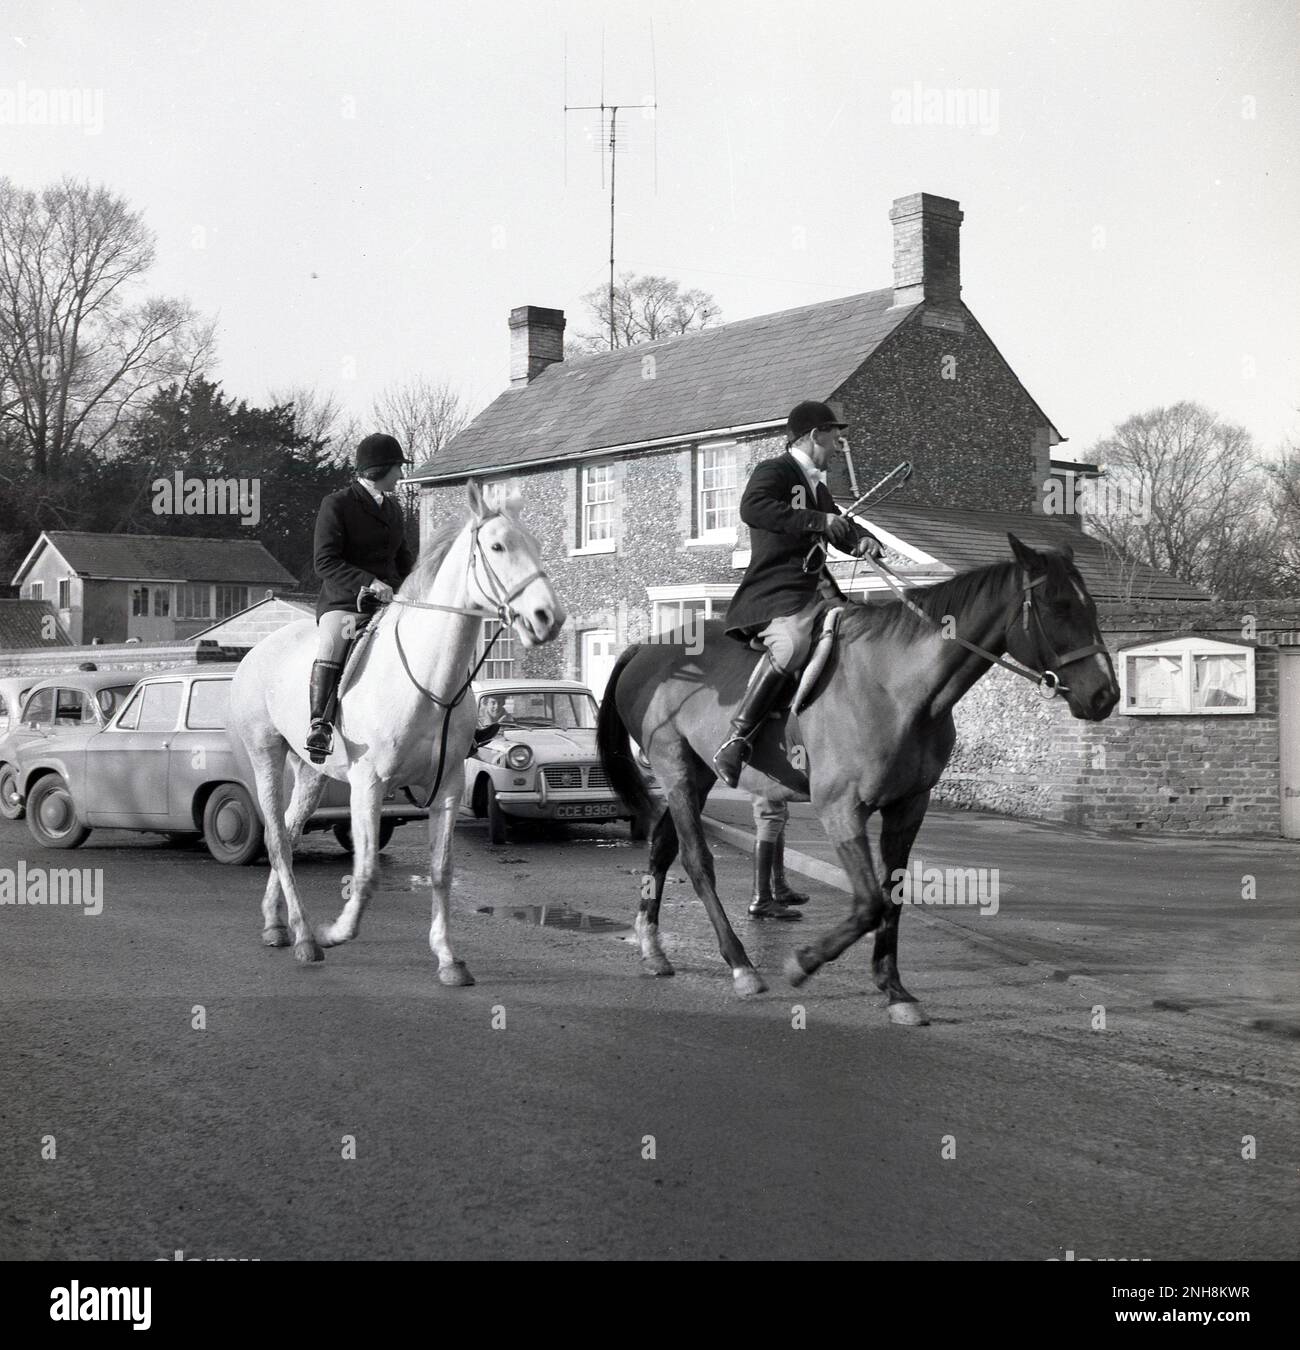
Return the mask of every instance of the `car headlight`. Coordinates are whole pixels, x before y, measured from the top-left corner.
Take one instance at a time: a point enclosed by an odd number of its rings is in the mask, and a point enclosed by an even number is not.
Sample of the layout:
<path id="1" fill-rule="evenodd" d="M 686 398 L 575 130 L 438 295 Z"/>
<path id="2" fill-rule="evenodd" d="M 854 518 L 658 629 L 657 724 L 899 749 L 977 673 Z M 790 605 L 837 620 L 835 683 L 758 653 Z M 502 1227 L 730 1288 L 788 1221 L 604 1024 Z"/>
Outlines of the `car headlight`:
<path id="1" fill-rule="evenodd" d="M 511 769 L 522 770 L 528 767 L 533 761 L 533 751 L 529 746 L 522 744 L 517 744 L 510 747 L 505 756 L 506 763 Z"/>
<path id="2" fill-rule="evenodd" d="M 652 767 L 644 751 L 638 747 L 635 755 L 637 763 L 646 771 L 650 771 Z"/>

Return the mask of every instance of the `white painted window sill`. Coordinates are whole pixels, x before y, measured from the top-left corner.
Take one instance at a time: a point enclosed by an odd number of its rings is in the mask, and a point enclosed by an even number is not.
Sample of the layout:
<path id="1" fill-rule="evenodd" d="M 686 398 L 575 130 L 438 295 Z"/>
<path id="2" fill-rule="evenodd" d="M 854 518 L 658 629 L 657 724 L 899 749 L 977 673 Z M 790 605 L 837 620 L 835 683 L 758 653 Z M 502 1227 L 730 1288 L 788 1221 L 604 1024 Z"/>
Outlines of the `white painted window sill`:
<path id="1" fill-rule="evenodd" d="M 684 543 L 686 548 L 719 547 L 734 548 L 736 541 L 736 533 L 729 530 L 715 534 L 685 539 Z"/>
<path id="2" fill-rule="evenodd" d="M 751 550 L 741 550 L 733 551 L 731 559 L 731 565 L 733 569 L 744 569 L 748 567 L 751 559 Z"/>
<path id="3" fill-rule="evenodd" d="M 607 554 L 616 552 L 616 539 L 610 538 L 584 546 L 569 549 L 569 556 L 580 556 L 598 554 Z"/>

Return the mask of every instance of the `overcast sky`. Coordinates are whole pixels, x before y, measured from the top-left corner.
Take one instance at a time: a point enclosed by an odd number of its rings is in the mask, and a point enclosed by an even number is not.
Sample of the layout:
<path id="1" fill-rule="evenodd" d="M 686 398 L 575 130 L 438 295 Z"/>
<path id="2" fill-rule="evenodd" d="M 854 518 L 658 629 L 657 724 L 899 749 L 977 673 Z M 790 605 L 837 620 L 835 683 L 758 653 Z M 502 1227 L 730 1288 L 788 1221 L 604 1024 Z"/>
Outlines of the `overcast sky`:
<path id="1" fill-rule="evenodd" d="M 579 297 L 606 277 L 609 211 L 589 113 L 563 114 L 566 36 L 569 102 L 599 102 L 603 30 L 606 99 L 634 103 L 657 91 L 658 117 L 625 112 L 629 153 L 618 162 L 618 265 L 712 290 L 732 320 L 891 284 L 891 199 L 919 189 L 961 201 L 963 296 L 1035 398 L 1080 454 L 1127 414 L 1181 398 L 1197 399 L 1248 427 L 1266 450 L 1300 431 L 1300 328 L 1297 74 L 1300 11 L 1291 0 L 940 3 L 801 0 L 797 3 L 628 3 L 352 0 L 89 3 L 6 0 L 0 15 L 0 91 L 94 90 L 85 126 L 0 125 L 0 172 L 34 188 L 67 172 L 106 184 L 143 210 L 159 241 L 151 288 L 183 296 L 220 321 L 219 377 L 230 394 L 260 401 L 270 389 L 306 384 L 330 391 L 360 414 L 383 385 L 422 373 L 449 379 L 481 407 L 508 382 L 507 311 L 524 302 L 562 308 L 583 328 Z M 914 88 L 978 91 L 982 125 L 907 124 Z"/>

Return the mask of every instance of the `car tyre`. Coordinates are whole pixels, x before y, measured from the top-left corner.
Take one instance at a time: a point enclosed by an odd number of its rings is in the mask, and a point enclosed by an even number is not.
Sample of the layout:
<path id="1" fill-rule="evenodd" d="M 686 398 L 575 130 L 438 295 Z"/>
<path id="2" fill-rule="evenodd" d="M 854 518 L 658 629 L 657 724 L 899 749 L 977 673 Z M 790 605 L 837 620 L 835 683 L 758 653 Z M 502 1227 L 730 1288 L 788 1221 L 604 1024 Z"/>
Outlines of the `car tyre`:
<path id="1" fill-rule="evenodd" d="M 340 821 L 333 826 L 333 833 L 338 843 L 345 853 L 351 854 L 353 850 L 353 843 L 350 822 Z M 381 852 L 390 841 L 397 827 L 397 822 L 390 818 L 381 818 L 378 837 L 378 848 Z"/>
<path id="2" fill-rule="evenodd" d="M 224 783 L 216 787 L 207 800 L 203 817 L 203 838 L 210 854 L 220 864 L 236 866 L 250 865 L 259 856 L 264 842 L 263 826 L 249 794 L 240 784 Z"/>
<path id="3" fill-rule="evenodd" d="M 19 788 L 17 771 L 12 764 L 0 765 L 0 817 L 11 820 L 21 820 L 25 813 L 25 807 L 14 799 L 18 796 Z"/>
<path id="4" fill-rule="evenodd" d="M 57 774 L 49 774 L 39 780 L 29 795 L 26 806 L 26 817 L 29 831 L 39 844 L 52 849 L 71 849 L 81 846 L 90 834 L 90 829 L 81 823 L 69 788 L 65 780 Z"/>
<path id="5" fill-rule="evenodd" d="M 495 845 L 502 845 L 508 843 L 508 829 L 506 816 L 499 803 L 494 783 L 489 779 L 486 783 L 484 796 L 485 812 L 488 825 L 488 833 L 490 842 Z"/>

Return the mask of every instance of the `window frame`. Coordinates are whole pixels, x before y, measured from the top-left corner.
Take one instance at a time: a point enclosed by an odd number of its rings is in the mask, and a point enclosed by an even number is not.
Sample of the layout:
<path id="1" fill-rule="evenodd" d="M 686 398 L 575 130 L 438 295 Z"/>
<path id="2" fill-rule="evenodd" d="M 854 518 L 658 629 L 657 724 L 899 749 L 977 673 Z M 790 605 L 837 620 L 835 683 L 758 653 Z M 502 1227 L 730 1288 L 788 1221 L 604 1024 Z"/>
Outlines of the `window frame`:
<path id="1" fill-rule="evenodd" d="M 1192 636 L 1184 636 L 1129 645 L 1117 651 L 1117 673 L 1121 694 L 1118 712 L 1126 716 L 1190 716 L 1253 715 L 1256 710 L 1256 680 L 1255 649 L 1252 645 Z M 1198 705 L 1194 703 L 1194 669 L 1196 658 L 1208 656 L 1236 657 L 1245 661 L 1246 694 L 1244 703 L 1239 705 Z M 1130 660 L 1157 657 L 1180 661 L 1181 670 L 1177 678 L 1179 688 L 1177 701 L 1167 706 L 1129 705 Z"/>
<path id="2" fill-rule="evenodd" d="M 505 625 L 493 649 L 494 655 L 489 656 L 479 667 L 474 679 L 483 681 L 515 678 L 514 632 L 510 625 Z M 490 629 L 496 626 L 497 619 L 484 619 L 480 633 L 477 656 L 482 657 L 490 636 Z M 506 669 L 500 670 L 503 665 Z"/>
<path id="3" fill-rule="evenodd" d="M 693 486 L 694 492 L 693 513 L 695 532 L 692 542 L 735 545 L 740 524 L 739 505 L 743 489 L 742 476 L 743 464 L 739 441 L 731 439 L 703 442 L 696 445 L 693 454 Z M 708 494 L 716 494 L 730 491 L 734 496 L 734 503 L 729 509 L 735 518 L 731 525 L 709 526 L 706 522 L 710 509 L 706 504 Z M 723 451 L 728 452 L 735 479 L 734 483 L 722 488 L 706 485 L 706 474 L 715 471 L 717 466 L 706 466 L 705 456 Z"/>
<path id="4" fill-rule="evenodd" d="M 196 583 L 182 582 L 175 585 L 175 620 L 192 620 L 196 619 L 212 621 L 213 616 L 213 593 L 214 587 L 212 583 Z M 186 598 L 200 594 L 204 597 L 204 612 L 191 613 L 184 602 Z"/>
<path id="5" fill-rule="evenodd" d="M 618 492 L 617 465 L 614 460 L 578 465 L 577 492 L 577 521 L 575 554 L 616 552 L 618 523 L 617 514 Z M 587 511 L 591 507 L 609 507 L 609 534 L 598 539 L 592 539 Z M 590 500 L 588 490 L 592 472 L 608 472 L 609 498 L 598 501 Z"/>

